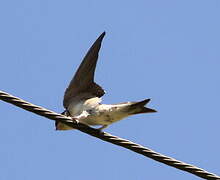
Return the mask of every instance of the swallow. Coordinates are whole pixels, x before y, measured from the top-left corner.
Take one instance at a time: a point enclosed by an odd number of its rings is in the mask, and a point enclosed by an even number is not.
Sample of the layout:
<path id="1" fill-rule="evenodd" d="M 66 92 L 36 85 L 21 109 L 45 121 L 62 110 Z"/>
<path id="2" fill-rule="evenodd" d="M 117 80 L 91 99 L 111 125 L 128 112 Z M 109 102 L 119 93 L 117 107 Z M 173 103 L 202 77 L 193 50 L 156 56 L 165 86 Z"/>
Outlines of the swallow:
<path id="1" fill-rule="evenodd" d="M 88 51 L 66 90 L 64 94 L 63 105 L 65 110 L 62 114 L 69 116 L 75 119 L 79 122 L 85 124 L 89 126 L 93 126 L 100 125 L 101 127 L 97 129 L 102 130 L 111 124 L 127 117 L 133 115 L 144 113 L 152 113 L 157 111 L 155 110 L 144 106 L 149 103 L 150 99 L 146 99 L 141 101 L 131 102 L 127 102 L 115 104 L 101 104 L 101 97 L 106 93 L 101 86 L 94 82 L 94 76 L 100 49 L 102 41 L 105 35 L 105 32 L 103 32 L 94 43 Z M 66 125 L 61 122 L 56 121 L 55 125 L 57 130 L 69 130 L 74 129 Z"/>

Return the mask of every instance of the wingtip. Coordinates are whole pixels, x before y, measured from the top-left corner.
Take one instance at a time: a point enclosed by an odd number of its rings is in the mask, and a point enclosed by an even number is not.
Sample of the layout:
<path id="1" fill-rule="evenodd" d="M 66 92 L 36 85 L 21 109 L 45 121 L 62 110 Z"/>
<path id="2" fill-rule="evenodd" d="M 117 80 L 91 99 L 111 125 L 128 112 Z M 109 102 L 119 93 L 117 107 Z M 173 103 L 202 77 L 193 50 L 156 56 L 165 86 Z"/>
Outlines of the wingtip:
<path id="1" fill-rule="evenodd" d="M 99 36 L 99 40 L 100 38 L 102 40 L 104 37 L 106 33 L 105 31 Z"/>

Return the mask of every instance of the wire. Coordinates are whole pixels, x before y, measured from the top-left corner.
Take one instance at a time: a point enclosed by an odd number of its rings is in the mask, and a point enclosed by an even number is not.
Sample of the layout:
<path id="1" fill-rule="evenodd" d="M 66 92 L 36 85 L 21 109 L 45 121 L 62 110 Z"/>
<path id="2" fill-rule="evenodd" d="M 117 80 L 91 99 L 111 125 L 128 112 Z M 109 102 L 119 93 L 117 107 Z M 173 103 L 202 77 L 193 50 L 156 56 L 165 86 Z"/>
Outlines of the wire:
<path id="1" fill-rule="evenodd" d="M 205 179 L 212 180 L 220 180 L 220 177 L 212 173 L 206 171 L 193 165 L 182 162 L 167 156 L 163 155 L 152 150 L 135 143 L 128 140 L 117 137 L 105 132 L 102 132 L 96 129 L 95 129 L 83 124 L 76 121 L 70 117 L 67 117 L 44 108 L 30 103 L 19 98 L 2 91 L 0 91 L 0 99 L 4 101 L 12 104 L 26 110 L 53 120 L 60 121 L 65 124 L 81 131 L 85 133 L 100 139 L 125 148 L 135 152 L 143 155 L 157 161 L 176 168 L 190 173 Z"/>

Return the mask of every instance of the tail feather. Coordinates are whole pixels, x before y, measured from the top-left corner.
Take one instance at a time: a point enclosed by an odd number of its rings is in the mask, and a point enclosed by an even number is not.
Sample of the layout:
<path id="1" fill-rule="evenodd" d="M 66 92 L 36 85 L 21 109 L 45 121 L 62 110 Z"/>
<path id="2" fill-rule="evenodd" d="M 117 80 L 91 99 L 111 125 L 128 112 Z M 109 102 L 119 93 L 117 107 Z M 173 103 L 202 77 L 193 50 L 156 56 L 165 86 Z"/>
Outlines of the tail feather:
<path id="1" fill-rule="evenodd" d="M 157 112 L 156 110 L 149 108 L 145 107 L 146 104 L 149 103 L 150 99 L 145 99 L 145 100 L 138 102 L 132 102 L 130 106 L 129 107 L 131 111 L 132 114 L 146 113 L 150 113 Z"/>

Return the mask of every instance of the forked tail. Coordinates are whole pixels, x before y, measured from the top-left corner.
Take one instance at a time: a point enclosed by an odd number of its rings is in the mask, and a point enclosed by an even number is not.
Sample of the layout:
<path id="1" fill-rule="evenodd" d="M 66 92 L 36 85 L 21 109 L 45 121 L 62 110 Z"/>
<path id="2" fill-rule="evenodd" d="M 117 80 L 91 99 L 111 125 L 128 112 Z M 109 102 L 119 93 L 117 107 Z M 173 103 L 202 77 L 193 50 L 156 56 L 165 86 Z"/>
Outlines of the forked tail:
<path id="1" fill-rule="evenodd" d="M 138 102 L 131 102 L 131 105 L 129 107 L 131 114 L 147 113 L 150 113 L 157 112 L 156 110 L 149 108 L 145 107 L 146 104 L 149 103 L 150 99 L 145 99 L 145 100 Z"/>

